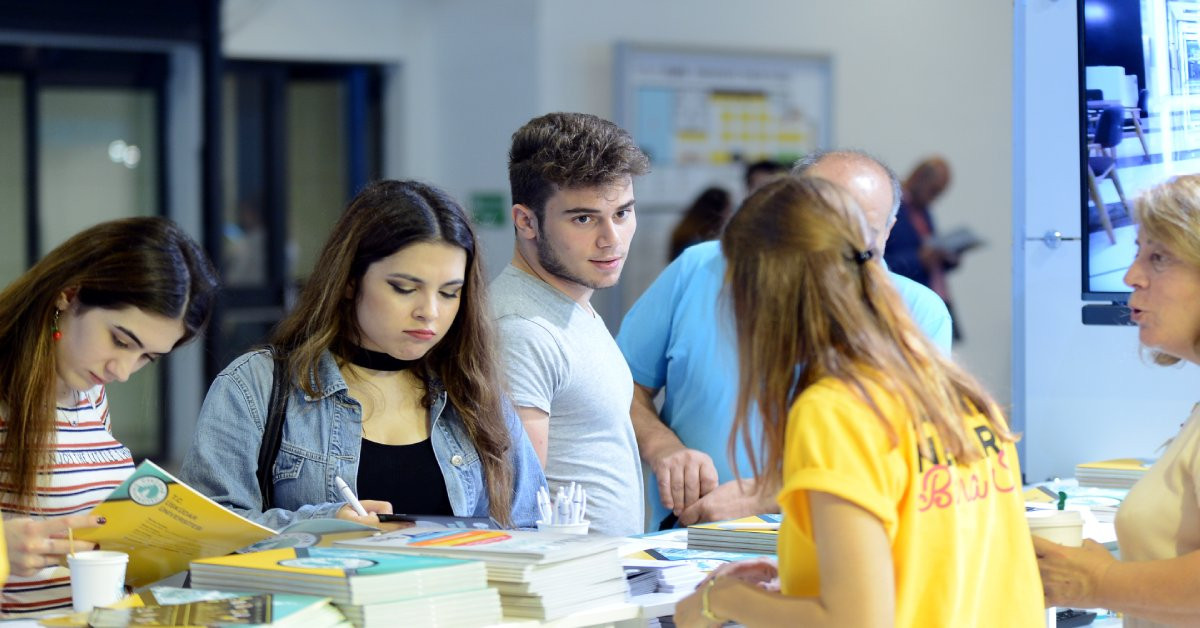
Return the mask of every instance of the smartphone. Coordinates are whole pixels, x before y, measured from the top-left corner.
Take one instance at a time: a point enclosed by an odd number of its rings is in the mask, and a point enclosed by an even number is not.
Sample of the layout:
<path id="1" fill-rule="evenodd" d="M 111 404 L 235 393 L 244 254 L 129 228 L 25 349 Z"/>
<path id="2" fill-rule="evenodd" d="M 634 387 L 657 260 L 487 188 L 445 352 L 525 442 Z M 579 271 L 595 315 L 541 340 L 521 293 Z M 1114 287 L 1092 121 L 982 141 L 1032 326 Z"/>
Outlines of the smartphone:
<path id="1" fill-rule="evenodd" d="M 487 517 L 460 517 L 439 515 L 396 514 L 378 514 L 379 521 L 383 523 L 408 523 L 438 526 L 451 528 L 500 529 Z"/>

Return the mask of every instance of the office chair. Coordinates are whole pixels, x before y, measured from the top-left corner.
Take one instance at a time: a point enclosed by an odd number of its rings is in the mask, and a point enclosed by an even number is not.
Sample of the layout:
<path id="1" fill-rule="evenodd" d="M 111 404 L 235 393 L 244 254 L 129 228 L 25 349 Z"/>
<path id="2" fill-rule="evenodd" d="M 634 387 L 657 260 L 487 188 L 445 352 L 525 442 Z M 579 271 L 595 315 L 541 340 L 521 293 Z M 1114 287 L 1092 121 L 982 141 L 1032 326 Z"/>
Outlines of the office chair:
<path id="1" fill-rule="evenodd" d="M 1115 243 L 1115 236 L 1109 215 L 1098 188 L 1098 180 L 1108 178 L 1112 181 L 1127 214 L 1132 215 L 1117 174 L 1116 149 L 1123 137 L 1124 108 L 1119 105 L 1102 109 L 1097 123 L 1093 141 L 1088 147 L 1099 154 L 1089 155 L 1088 181 L 1089 195 L 1096 206 L 1098 215 L 1111 243 Z"/>

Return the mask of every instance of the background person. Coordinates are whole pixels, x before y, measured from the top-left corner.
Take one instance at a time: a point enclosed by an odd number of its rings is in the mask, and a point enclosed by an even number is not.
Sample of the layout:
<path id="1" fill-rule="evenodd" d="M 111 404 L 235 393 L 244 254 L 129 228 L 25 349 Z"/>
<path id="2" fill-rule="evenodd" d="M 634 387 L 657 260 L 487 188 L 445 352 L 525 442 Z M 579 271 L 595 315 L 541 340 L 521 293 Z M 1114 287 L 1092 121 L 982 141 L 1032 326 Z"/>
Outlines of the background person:
<path id="1" fill-rule="evenodd" d="M 1124 626 L 1195 625 L 1200 622 L 1200 455 L 1200 403 L 1158 459 L 1122 502 L 1115 519 L 1121 561 L 1117 561 L 1102 545 L 1086 539 L 1082 548 L 1065 547 L 1040 538 L 1034 538 L 1048 605 L 1086 608 L 1101 607 L 1124 613 Z M 1134 207 L 1133 218 L 1138 227 L 1138 252 L 1124 279 L 1133 290 L 1128 302 L 1131 320 L 1138 325 L 1140 343 L 1152 350 L 1155 363 L 1168 366 L 1182 362 L 1200 364 L 1200 175 L 1181 176 L 1143 192 Z"/>
<path id="2" fill-rule="evenodd" d="M 461 206 L 436 187 L 409 181 L 381 181 L 367 186 L 350 203 L 335 226 L 292 313 L 280 323 L 271 340 L 277 359 L 267 350 L 252 351 L 236 359 L 214 380 L 202 407 L 193 444 L 184 461 L 181 478 L 225 506 L 269 527 L 280 528 L 303 518 L 333 517 L 378 524 L 377 512 L 489 517 L 504 525 L 532 526 L 536 518 L 536 490 L 545 483 L 533 452 L 507 398 L 497 368 L 476 237 Z M 265 512 L 256 472 L 275 368 L 286 369 L 289 385 L 282 442 L 272 473 L 274 502 Z M 360 518 L 346 502 L 334 481 L 339 476 L 357 493 L 370 515 Z"/>
<path id="3" fill-rule="evenodd" d="M 950 184 L 951 175 L 948 163 L 940 157 L 931 157 L 920 162 L 903 183 L 903 200 L 888 241 L 885 257 L 890 270 L 927 286 L 940 296 L 952 313 L 953 307 L 946 274 L 959 265 L 960 258 L 957 253 L 935 246 L 933 242 L 937 230 L 932 211 L 932 205 Z M 955 341 L 962 336 L 957 326 L 954 335 Z"/>
<path id="4" fill-rule="evenodd" d="M 35 615 L 71 607 L 68 571 L 59 564 L 69 552 L 93 549 L 92 542 L 67 542 L 67 528 L 99 525 L 104 521 L 86 514 L 134 471 L 130 451 L 112 437 L 105 385 L 124 381 L 133 373 L 193 338 L 206 325 L 217 288 L 216 272 L 198 245 L 176 225 L 162 218 L 130 218 L 95 225 L 62 243 L 0 293 L 0 396 L 0 416 L 4 431 L 0 468 L 8 470 L 3 476 L 4 528 L 11 574 L 4 588 L 2 610 L 8 616 Z"/>
<path id="5" fill-rule="evenodd" d="M 760 159 L 747 165 L 744 175 L 744 179 L 747 196 L 766 183 L 788 173 L 788 168 L 783 163 L 770 159 Z"/>
<path id="6" fill-rule="evenodd" d="M 732 621 L 749 626 L 957 626 L 962 625 L 1037 626 L 1042 620 L 1042 599 L 1025 518 L 1019 466 L 1011 434 L 991 397 L 916 329 L 883 266 L 873 262 L 872 236 L 851 197 L 828 181 L 804 177 L 770 182 L 749 198 L 730 223 L 722 239 L 737 335 L 740 370 L 735 429 L 729 441 L 759 440 L 754 466 L 757 476 L 783 478 L 777 499 L 784 513 L 778 541 L 778 566 L 761 560 L 725 566 L 677 606 L 676 623 L 685 627 Z"/>
<path id="7" fill-rule="evenodd" d="M 683 216 L 673 231 L 669 243 L 669 262 L 678 257 L 686 248 L 704 241 L 714 240 L 719 237 L 732 212 L 732 198 L 728 191 L 723 188 L 714 186 L 705 189 L 685 211 Z"/>

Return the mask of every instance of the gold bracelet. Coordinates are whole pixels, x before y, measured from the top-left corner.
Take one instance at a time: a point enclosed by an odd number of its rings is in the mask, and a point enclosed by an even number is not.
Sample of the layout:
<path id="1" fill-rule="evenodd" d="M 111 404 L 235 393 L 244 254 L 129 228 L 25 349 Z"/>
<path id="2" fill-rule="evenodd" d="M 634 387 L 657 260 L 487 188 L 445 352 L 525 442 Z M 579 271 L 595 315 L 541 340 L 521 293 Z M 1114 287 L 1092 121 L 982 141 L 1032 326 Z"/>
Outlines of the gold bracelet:
<path id="1" fill-rule="evenodd" d="M 712 611 L 710 605 L 709 593 L 716 583 L 717 578 L 714 577 L 708 581 L 702 592 L 701 599 L 702 602 L 701 613 L 706 620 L 723 625 L 727 621 L 715 615 Z"/>

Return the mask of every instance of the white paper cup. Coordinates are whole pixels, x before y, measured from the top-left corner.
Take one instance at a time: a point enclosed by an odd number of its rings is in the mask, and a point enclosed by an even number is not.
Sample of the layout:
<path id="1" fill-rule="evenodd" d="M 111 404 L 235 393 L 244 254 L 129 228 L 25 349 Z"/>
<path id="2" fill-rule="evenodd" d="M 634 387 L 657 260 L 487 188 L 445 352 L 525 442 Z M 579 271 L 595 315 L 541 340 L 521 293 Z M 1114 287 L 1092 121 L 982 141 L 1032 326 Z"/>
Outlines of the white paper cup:
<path id="1" fill-rule="evenodd" d="M 575 524 L 554 524 L 545 522 L 540 520 L 536 522 L 538 531 L 544 531 L 568 534 L 587 535 L 590 522 L 586 520 Z"/>
<path id="2" fill-rule="evenodd" d="M 126 568 L 129 558 L 124 552 L 98 550 L 78 552 L 67 557 L 69 567 L 73 606 L 75 612 L 90 612 L 94 607 L 110 605 L 124 598 L 124 585 Z"/>
<path id="3" fill-rule="evenodd" d="M 1082 545 L 1083 519 L 1080 512 L 1071 510 L 1035 510 L 1026 512 L 1026 518 L 1032 534 L 1060 544 L 1065 546 L 1078 547 Z"/>

